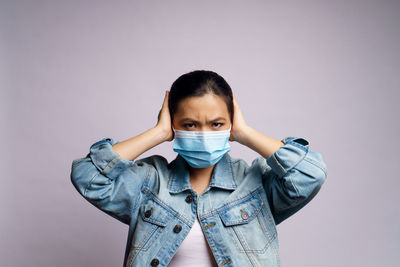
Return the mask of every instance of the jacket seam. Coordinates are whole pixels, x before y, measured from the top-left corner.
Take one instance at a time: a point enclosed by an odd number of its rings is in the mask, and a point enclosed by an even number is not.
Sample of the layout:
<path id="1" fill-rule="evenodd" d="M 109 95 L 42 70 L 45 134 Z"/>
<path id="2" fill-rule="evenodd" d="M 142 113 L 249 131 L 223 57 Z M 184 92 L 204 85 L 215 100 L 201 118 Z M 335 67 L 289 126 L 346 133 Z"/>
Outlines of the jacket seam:
<path id="1" fill-rule="evenodd" d="M 276 213 L 281 212 L 283 212 L 294 207 L 298 206 L 298 204 L 307 199 L 308 199 L 308 197 L 304 198 L 302 198 L 296 197 L 296 200 L 289 206 L 284 208 L 280 208 L 276 207 L 275 210 Z"/>
<path id="2" fill-rule="evenodd" d="M 300 197 L 300 195 L 298 191 L 298 189 L 296 185 L 291 178 L 291 174 L 290 172 L 289 177 L 290 181 L 295 189 L 296 191 L 297 196 L 295 197 L 296 199 L 294 203 L 293 203 L 288 207 L 286 207 L 282 209 L 277 208 L 274 210 L 279 211 L 284 211 L 292 208 L 296 206 L 303 201 L 308 199 L 308 197 L 304 198 Z M 293 167 L 288 170 L 288 172 L 296 168 L 299 163 L 306 159 L 306 156 L 309 154 L 307 150 L 306 152 L 302 159 L 297 162 Z"/>
<path id="3" fill-rule="evenodd" d="M 288 180 L 289 178 L 290 182 L 294 188 L 296 192 L 296 196 L 297 198 L 301 195 L 300 194 L 295 182 L 292 180 L 292 176 L 293 172 L 288 172 L 286 173 Z"/>
<path id="4" fill-rule="evenodd" d="M 201 217 L 203 218 L 207 215 L 209 214 L 213 215 L 216 213 L 218 214 L 226 209 L 241 203 L 253 197 L 257 197 L 257 192 L 263 190 L 263 186 L 261 185 L 255 189 L 248 194 L 242 197 L 231 201 L 227 204 L 223 205 L 220 207 L 213 210 Z"/>
<path id="5" fill-rule="evenodd" d="M 149 179 L 150 175 L 150 168 L 147 168 L 145 178 L 143 183 L 140 189 L 137 197 L 135 203 L 136 203 L 134 207 L 133 207 L 131 212 L 136 211 L 137 208 L 141 205 L 142 201 L 142 189 L 146 183 L 147 186 L 147 182 L 150 178 Z"/>
<path id="6" fill-rule="evenodd" d="M 299 191 L 297 187 L 296 183 L 294 183 L 291 176 L 293 176 L 288 172 L 296 168 L 297 166 L 298 165 L 304 160 L 309 153 L 308 154 L 308 150 L 306 150 L 305 153 L 301 159 L 293 166 L 289 169 L 287 171 L 284 176 L 288 174 L 289 179 L 296 191 L 297 196 L 296 196 L 297 198 L 300 197 Z"/>
<path id="7" fill-rule="evenodd" d="M 276 157 L 275 152 L 274 154 L 273 152 L 272 157 L 276 164 L 281 170 L 283 174 L 286 174 L 286 170 L 284 168 L 280 163 Z"/>
<path id="8" fill-rule="evenodd" d="M 289 209 L 291 209 L 299 205 L 303 202 L 308 200 L 309 199 L 312 194 L 313 196 L 314 191 L 317 190 L 317 187 L 314 187 L 310 194 L 306 197 L 302 198 L 297 198 L 297 200 L 289 206 L 282 209 L 277 208 L 275 209 L 276 213 L 284 212 L 288 210 Z"/>
<path id="9" fill-rule="evenodd" d="M 297 139 L 294 139 L 289 141 L 285 144 L 290 144 L 295 146 L 301 149 L 306 152 L 308 152 L 309 148 L 308 150 L 308 147 L 298 143 L 295 141 L 293 141 Z"/>
<path id="10" fill-rule="evenodd" d="M 150 198 L 161 206 L 165 209 L 172 215 L 181 220 L 186 224 L 189 226 L 191 226 L 190 221 L 182 214 L 168 205 L 168 204 L 159 198 L 150 188 L 146 186 L 143 191 L 148 195 L 152 195 L 151 196 Z"/>
<path id="11" fill-rule="evenodd" d="M 145 178 L 143 183 L 142 184 L 141 188 L 140 186 L 140 191 L 139 191 L 137 199 L 140 199 L 136 204 L 134 208 L 133 208 L 131 212 L 135 211 L 137 207 L 141 205 L 143 188 L 146 187 L 147 189 L 147 181 L 149 180 L 150 172 L 150 168 L 148 168 L 146 172 Z M 137 252 L 134 258 L 131 254 L 131 252 L 132 254 L 134 249 L 131 246 L 131 251 L 129 252 L 126 264 L 128 264 L 125 266 L 129 267 L 131 266 L 134 259 L 137 255 Z M 140 214 L 137 215 L 140 216 Z"/>
<path id="12" fill-rule="evenodd" d="M 83 194 L 86 198 L 86 194 L 88 189 L 91 185 L 96 177 L 101 173 L 97 172 L 95 172 L 97 173 L 93 176 L 88 184 L 85 189 Z"/>
<path id="13" fill-rule="evenodd" d="M 116 161 L 117 159 L 118 161 L 118 157 L 116 157 L 111 161 L 107 164 L 107 166 L 100 172 L 105 175 L 106 175 L 108 169 L 111 169 L 114 165 Z"/>
<path id="14" fill-rule="evenodd" d="M 230 171 L 229 176 L 230 174 L 233 178 L 233 183 L 235 183 L 230 185 L 234 188 L 237 188 L 237 184 L 235 178 L 235 176 L 233 174 L 233 166 L 232 166 L 234 162 L 233 163 L 231 156 L 229 162 L 229 168 L 230 166 L 229 171 Z M 239 161 L 238 159 L 237 161 Z"/>
<path id="15" fill-rule="evenodd" d="M 306 157 L 303 159 L 310 163 L 322 170 L 326 176 L 327 171 L 326 173 L 326 168 L 322 167 L 320 163 L 319 162 L 312 159 L 308 157 Z"/>

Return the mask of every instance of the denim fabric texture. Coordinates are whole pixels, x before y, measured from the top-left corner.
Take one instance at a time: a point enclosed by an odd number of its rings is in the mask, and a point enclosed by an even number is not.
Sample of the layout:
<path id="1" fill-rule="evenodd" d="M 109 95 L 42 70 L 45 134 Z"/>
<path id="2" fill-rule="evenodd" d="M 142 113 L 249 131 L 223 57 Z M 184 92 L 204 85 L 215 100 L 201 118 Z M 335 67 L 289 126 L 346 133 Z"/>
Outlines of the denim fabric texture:
<path id="1" fill-rule="evenodd" d="M 255 158 L 249 166 L 243 159 L 232 158 L 228 152 L 216 163 L 209 186 L 200 195 L 192 189 L 187 164 L 179 154 L 170 163 L 163 156 L 155 155 L 132 161 L 122 159 L 111 147 L 120 141 L 110 138 L 104 138 L 91 145 L 89 154 L 85 157 L 73 160 L 70 177 L 75 188 L 85 199 L 104 212 L 129 226 L 123 267 L 144 266 L 167 266 L 171 259 L 190 230 L 197 216 L 218 266 L 231 266 L 242 267 L 246 266 L 271 267 L 280 266 L 279 246 L 276 226 L 306 205 L 319 191 L 327 176 L 326 166 L 320 154 L 309 149 L 309 142 L 302 137 L 290 136 L 283 139 L 284 145 L 267 158 L 261 157 Z"/>

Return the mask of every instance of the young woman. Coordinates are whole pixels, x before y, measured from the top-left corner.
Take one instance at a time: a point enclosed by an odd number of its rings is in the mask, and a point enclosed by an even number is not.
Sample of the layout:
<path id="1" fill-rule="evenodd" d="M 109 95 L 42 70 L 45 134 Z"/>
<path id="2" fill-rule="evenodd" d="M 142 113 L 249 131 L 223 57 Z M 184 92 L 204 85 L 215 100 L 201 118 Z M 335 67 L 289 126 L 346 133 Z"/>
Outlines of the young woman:
<path id="1" fill-rule="evenodd" d="M 212 71 L 198 70 L 181 75 L 172 85 L 170 91 L 166 91 L 163 104 L 158 116 L 158 122 L 154 127 L 136 136 L 121 142 L 111 138 L 104 138 L 91 145 L 89 154 L 84 158 L 75 159 L 72 164 L 71 181 L 81 195 L 98 208 L 129 226 L 124 262 L 124 266 L 266 266 L 280 266 L 278 237 L 276 226 L 302 208 L 316 195 L 326 178 L 326 166 L 320 154 L 309 149 L 309 142 L 302 137 L 288 136 L 279 140 L 264 135 L 247 124 L 229 85 L 220 75 Z M 242 159 L 233 158 L 229 155 L 230 147 L 229 140 L 238 142 L 261 154 L 249 165 Z M 179 154 L 170 163 L 162 155 L 154 155 L 137 160 L 137 156 L 161 143 L 174 140 L 173 151 Z"/>

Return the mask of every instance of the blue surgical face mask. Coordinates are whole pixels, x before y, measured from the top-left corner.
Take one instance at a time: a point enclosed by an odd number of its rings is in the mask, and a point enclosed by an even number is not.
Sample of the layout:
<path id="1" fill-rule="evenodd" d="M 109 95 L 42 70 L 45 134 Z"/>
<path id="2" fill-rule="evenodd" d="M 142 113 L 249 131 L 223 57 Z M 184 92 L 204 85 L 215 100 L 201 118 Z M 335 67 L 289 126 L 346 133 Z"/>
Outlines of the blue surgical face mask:
<path id="1" fill-rule="evenodd" d="M 229 141 L 231 126 L 228 130 L 216 131 L 191 131 L 177 130 L 173 128 L 175 135 L 174 139 L 173 150 L 181 155 L 192 167 L 201 168 L 209 167 L 217 163 L 230 149 Z"/>

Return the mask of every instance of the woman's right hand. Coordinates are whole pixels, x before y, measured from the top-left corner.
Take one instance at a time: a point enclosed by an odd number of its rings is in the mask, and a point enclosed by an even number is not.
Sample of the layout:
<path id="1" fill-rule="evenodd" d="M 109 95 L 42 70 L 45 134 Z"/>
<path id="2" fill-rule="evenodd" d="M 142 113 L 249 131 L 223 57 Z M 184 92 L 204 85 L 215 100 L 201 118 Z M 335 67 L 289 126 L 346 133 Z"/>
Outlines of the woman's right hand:
<path id="1" fill-rule="evenodd" d="M 155 127 L 156 128 L 160 129 L 163 133 L 165 137 L 165 141 L 172 141 L 174 138 L 174 133 L 172 129 L 172 125 L 170 116 L 170 112 L 168 107 L 169 89 L 165 94 L 164 101 L 158 115 L 158 121 Z"/>

